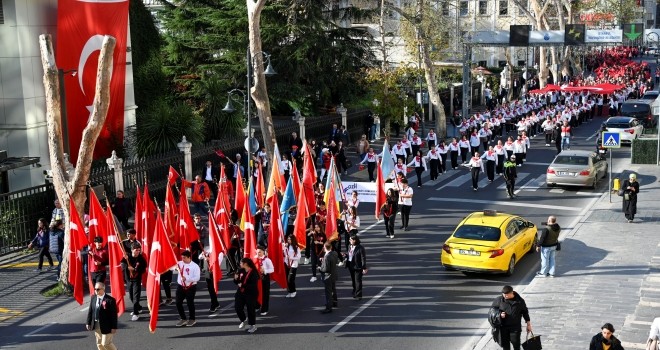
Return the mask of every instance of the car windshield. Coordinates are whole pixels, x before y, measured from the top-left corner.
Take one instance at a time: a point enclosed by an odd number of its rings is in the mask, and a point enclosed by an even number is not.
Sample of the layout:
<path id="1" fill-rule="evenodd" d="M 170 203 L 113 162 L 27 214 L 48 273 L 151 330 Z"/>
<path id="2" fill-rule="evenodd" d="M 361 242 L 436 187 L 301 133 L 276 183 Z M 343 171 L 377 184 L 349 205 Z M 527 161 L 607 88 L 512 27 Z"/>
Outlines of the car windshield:
<path id="1" fill-rule="evenodd" d="M 473 240 L 494 241 L 498 241 L 500 238 L 501 232 L 499 228 L 493 227 L 484 226 L 468 225 L 464 225 L 459 227 L 453 235 L 453 237 L 458 238 L 469 239 Z"/>
<path id="2" fill-rule="evenodd" d="M 560 155 L 555 159 L 554 164 L 569 165 L 588 165 L 588 157 L 584 156 L 573 156 L 563 155 L 565 156 Z"/>
<path id="3" fill-rule="evenodd" d="M 604 125 L 608 128 L 629 128 L 630 126 L 628 121 L 609 121 L 611 122 L 608 122 Z"/>
<path id="4" fill-rule="evenodd" d="M 621 107 L 621 115 L 634 117 L 641 116 L 645 116 L 649 114 L 651 110 L 649 105 L 645 103 L 624 103 Z"/>

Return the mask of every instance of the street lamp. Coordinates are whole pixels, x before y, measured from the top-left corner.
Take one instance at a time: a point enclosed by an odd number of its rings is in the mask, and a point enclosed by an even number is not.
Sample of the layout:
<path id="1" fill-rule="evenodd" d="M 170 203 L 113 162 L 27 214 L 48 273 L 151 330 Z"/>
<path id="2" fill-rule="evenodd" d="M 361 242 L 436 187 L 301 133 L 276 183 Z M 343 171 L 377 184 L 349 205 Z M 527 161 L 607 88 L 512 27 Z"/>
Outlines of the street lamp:
<path id="1" fill-rule="evenodd" d="M 254 64 L 249 45 L 246 51 L 246 60 L 247 72 L 246 76 L 247 80 L 246 91 L 235 89 L 231 90 L 228 94 L 228 100 L 226 105 L 222 110 L 230 113 L 235 111 L 232 105 L 232 94 L 239 93 L 243 96 L 243 109 L 247 120 L 246 137 L 244 144 L 245 149 L 249 154 L 247 162 L 247 174 L 252 177 L 250 164 L 252 156 L 259 148 L 259 144 L 257 140 L 253 138 L 251 126 L 251 111 L 250 90 L 252 87 L 253 64 Z M 271 64 L 271 55 L 265 52 L 261 51 L 256 53 L 257 55 L 261 54 L 267 59 L 267 66 L 264 72 L 265 76 L 271 76 L 277 74 Z"/>

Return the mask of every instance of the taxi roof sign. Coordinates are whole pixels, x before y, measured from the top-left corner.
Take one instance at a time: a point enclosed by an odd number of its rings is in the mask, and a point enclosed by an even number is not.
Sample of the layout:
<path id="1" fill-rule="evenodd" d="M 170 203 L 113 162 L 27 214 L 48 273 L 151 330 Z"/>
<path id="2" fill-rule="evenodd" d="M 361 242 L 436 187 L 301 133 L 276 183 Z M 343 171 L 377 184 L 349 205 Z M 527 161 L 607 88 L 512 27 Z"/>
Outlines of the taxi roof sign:
<path id="1" fill-rule="evenodd" d="M 612 132 L 604 131 L 602 134 L 602 142 L 601 144 L 603 148 L 620 148 L 621 146 L 621 136 L 619 132 Z"/>

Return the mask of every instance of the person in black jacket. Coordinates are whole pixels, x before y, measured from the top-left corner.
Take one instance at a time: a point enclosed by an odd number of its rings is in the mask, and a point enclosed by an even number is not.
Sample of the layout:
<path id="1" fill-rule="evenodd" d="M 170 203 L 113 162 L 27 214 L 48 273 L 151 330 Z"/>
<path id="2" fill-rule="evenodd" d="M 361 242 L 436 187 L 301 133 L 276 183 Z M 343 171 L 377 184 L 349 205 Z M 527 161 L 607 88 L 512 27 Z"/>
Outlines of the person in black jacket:
<path id="1" fill-rule="evenodd" d="M 114 201 L 111 206 L 114 214 L 122 225 L 124 230 L 128 230 L 130 228 L 128 220 L 132 213 L 130 199 L 125 198 L 125 194 L 123 190 L 118 190 Z"/>
<path id="2" fill-rule="evenodd" d="M 339 260 L 338 254 L 334 251 L 331 243 L 325 241 L 323 248 L 325 253 L 322 259 L 321 266 L 318 268 L 321 273 L 325 288 L 325 309 L 320 312 L 326 314 L 332 312 L 332 307 L 337 307 L 338 305 L 336 286 L 336 282 L 338 278 L 338 272 L 337 267 Z"/>
<path id="3" fill-rule="evenodd" d="M 601 328 L 601 332 L 593 336 L 589 346 L 589 350 L 602 350 L 606 349 L 613 350 L 624 350 L 620 340 L 616 338 L 613 334 L 615 330 L 612 324 L 606 322 Z"/>
<path id="4" fill-rule="evenodd" d="M 539 238 L 539 246 L 537 246 L 536 250 L 541 253 L 541 268 L 537 275 L 537 276 L 542 277 L 549 276 L 554 278 L 555 272 L 555 259 L 558 243 L 559 245 L 559 235 L 561 230 L 560 226 L 556 223 L 556 216 L 549 216 L 545 228 L 541 231 L 541 235 Z"/>
<path id="5" fill-rule="evenodd" d="M 636 213 L 637 201 L 637 196 L 639 192 L 639 182 L 637 182 L 637 175 L 633 173 L 629 175 L 629 179 L 624 181 L 621 186 L 624 192 L 623 197 L 623 202 L 622 209 L 628 222 L 631 223 L 634 219 Z"/>
<path id="6" fill-rule="evenodd" d="M 147 263 L 142 253 L 141 246 L 138 242 L 132 244 L 131 254 L 126 256 L 121 263 L 128 276 L 128 280 L 129 294 L 130 298 L 133 303 L 133 311 L 131 314 L 131 321 L 137 321 L 142 308 L 140 304 L 142 274 L 146 271 Z"/>
<path id="7" fill-rule="evenodd" d="M 29 250 L 34 246 L 39 249 L 39 261 L 37 269 L 35 271 L 40 273 L 42 270 L 43 261 L 45 256 L 48 260 L 50 265 L 49 269 L 52 269 L 54 267 L 53 260 L 50 254 L 49 249 L 49 238 L 50 234 L 48 228 L 48 224 L 45 218 L 40 218 L 38 221 L 38 229 L 34 239 L 29 243 L 28 248 Z"/>
<path id="8" fill-rule="evenodd" d="M 247 258 L 242 258 L 240 262 L 240 268 L 234 276 L 234 282 L 238 287 L 235 296 L 235 310 L 240 321 L 239 329 L 245 328 L 246 315 L 244 310 L 247 306 L 247 320 L 250 327 L 246 332 L 253 333 L 257 330 L 256 323 L 256 310 L 258 294 L 259 272 L 251 259 Z"/>
<path id="9" fill-rule="evenodd" d="M 116 334 L 118 321 L 116 300 L 105 292 L 105 284 L 98 282 L 95 285 L 95 294 L 91 298 L 86 321 L 86 329 L 95 331 L 96 344 L 99 349 L 104 349 L 117 350 L 112 341 L 115 334 Z"/>
<path id="10" fill-rule="evenodd" d="M 518 293 L 514 291 L 512 287 L 507 285 L 502 288 L 502 296 L 498 296 L 493 302 L 491 307 L 496 308 L 500 311 L 501 324 L 500 329 L 501 345 L 504 350 L 510 350 L 512 344 L 514 350 L 520 350 L 521 340 L 521 319 L 524 318 L 527 332 L 532 332 L 532 326 L 529 315 L 528 309 L 524 300 Z"/>
<path id="11" fill-rule="evenodd" d="M 348 249 L 348 253 L 345 255 L 347 259 L 346 265 L 348 268 L 351 276 L 352 284 L 352 295 L 355 300 L 361 300 L 363 287 L 362 282 L 363 275 L 368 272 L 366 261 L 366 253 L 364 248 L 360 243 L 359 236 L 353 235 L 349 239 L 350 245 Z"/>

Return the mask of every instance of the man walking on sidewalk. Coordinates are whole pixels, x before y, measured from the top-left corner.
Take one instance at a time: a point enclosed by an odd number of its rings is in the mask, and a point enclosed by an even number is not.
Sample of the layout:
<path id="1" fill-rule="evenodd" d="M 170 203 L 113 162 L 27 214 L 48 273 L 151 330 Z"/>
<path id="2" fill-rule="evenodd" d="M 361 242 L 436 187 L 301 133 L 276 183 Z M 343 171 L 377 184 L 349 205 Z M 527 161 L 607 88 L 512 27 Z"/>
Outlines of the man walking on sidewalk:
<path id="1" fill-rule="evenodd" d="M 537 246 L 536 250 L 541 253 L 541 269 L 536 275 L 540 277 L 547 277 L 545 276 L 554 277 L 555 275 L 555 256 L 559 243 L 558 239 L 561 230 L 560 226 L 556 223 L 556 216 L 549 216 L 548 220 L 545 224 L 546 226 L 542 231 L 539 240 L 539 246 Z"/>
<path id="2" fill-rule="evenodd" d="M 497 297 L 493 302 L 491 307 L 499 309 L 500 315 L 501 325 L 500 329 L 501 345 L 504 350 L 511 350 L 511 345 L 513 345 L 513 350 L 520 350 L 521 340 L 521 319 L 524 318 L 527 332 L 532 332 L 532 326 L 529 315 L 529 311 L 523 298 L 509 286 L 507 285 L 502 288 L 502 295 Z"/>

